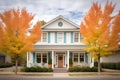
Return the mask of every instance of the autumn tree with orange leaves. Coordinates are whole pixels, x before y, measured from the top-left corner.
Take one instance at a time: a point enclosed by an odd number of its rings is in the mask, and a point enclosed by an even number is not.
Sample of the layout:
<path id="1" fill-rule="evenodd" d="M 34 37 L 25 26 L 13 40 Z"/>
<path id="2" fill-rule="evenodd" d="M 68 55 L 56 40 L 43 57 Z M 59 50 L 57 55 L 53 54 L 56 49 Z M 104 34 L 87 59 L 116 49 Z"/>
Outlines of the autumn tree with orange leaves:
<path id="1" fill-rule="evenodd" d="M 37 23 L 33 25 L 31 22 L 34 18 L 34 14 L 33 16 L 30 12 L 29 14 L 25 8 L 22 9 L 11 9 L 2 13 L 0 13 L 0 51 L 1 51 L 10 56 L 15 57 L 15 61 L 16 67 L 15 73 L 17 74 L 18 59 L 20 55 L 24 54 L 28 51 L 32 51 L 33 49 L 33 44 L 37 42 L 40 38 L 41 34 L 41 23 L 40 21 L 36 22 Z M 28 35 L 29 31 L 29 30 L 32 26 L 32 30 L 30 31 L 30 35 Z"/>
<path id="2" fill-rule="evenodd" d="M 101 8 L 101 4 L 100 6 L 97 2 L 95 3 L 93 3 L 92 7 L 90 9 L 86 15 L 85 14 L 84 20 L 81 24 L 80 27 L 80 31 L 81 33 L 84 37 L 84 43 L 89 47 L 85 48 L 86 51 L 91 53 L 91 56 L 98 60 L 98 71 L 100 74 L 100 58 L 104 56 L 112 54 L 112 51 L 114 51 L 118 49 L 118 42 L 120 42 L 120 11 L 117 13 L 119 14 L 113 15 L 114 8 L 115 10 L 115 5 L 112 4 L 112 2 L 107 2 L 104 7 L 105 8 Z"/>

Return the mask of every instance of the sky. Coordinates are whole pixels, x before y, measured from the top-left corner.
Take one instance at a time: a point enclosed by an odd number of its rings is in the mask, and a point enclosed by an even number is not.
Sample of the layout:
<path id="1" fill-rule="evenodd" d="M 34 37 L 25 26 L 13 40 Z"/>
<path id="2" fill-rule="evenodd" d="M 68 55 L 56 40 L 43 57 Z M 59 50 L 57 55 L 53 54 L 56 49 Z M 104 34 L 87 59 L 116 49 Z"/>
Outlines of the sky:
<path id="1" fill-rule="evenodd" d="M 25 8 L 29 11 L 28 12 L 35 14 L 35 16 L 34 21 L 41 20 L 43 20 L 47 22 L 56 17 L 60 15 L 61 15 L 70 20 L 74 22 L 79 25 L 80 25 L 81 21 L 83 20 L 84 16 L 89 10 L 92 4 L 92 3 L 97 1 L 103 8 L 104 6 L 107 1 L 107 0 L 0 0 L 0 13 L 1 13 L 12 8 Z M 115 11 L 114 9 L 114 14 L 117 14 L 120 9 L 120 0 L 108 0 L 108 1 L 112 1 L 114 5 L 115 4 L 116 4 Z"/>

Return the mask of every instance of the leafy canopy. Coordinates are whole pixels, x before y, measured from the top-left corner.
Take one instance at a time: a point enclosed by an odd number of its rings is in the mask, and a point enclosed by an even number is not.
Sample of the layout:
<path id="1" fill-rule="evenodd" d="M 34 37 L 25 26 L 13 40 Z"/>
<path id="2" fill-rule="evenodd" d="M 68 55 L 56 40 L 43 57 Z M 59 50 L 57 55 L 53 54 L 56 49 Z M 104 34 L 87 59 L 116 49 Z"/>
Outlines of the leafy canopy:
<path id="1" fill-rule="evenodd" d="M 33 24 L 31 23 L 34 17 L 35 16 L 30 13 L 29 14 L 25 8 L 21 9 L 22 10 L 18 9 L 11 9 L 2 13 L 0 13 L 0 49 L 1 51 L 6 53 L 12 56 L 16 55 L 17 54 L 27 53 L 25 52 L 29 51 L 33 50 L 33 44 L 37 42 L 40 39 L 41 33 L 42 32 L 40 26 L 41 28 L 41 24 L 40 21 L 36 22 L 36 24 Z M 33 27 L 32 29 L 29 27 Z M 30 33 L 30 35 L 27 34 Z"/>
<path id="2" fill-rule="evenodd" d="M 90 9 L 86 15 L 85 14 L 84 20 L 81 24 L 80 27 L 80 31 L 81 33 L 84 37 L 84 43 L 89 46 L 85 49 L 85 50 L 92 53 L 92 57 L 93 55 L 96 59 L 98 56 L 99 51 L 101 53 L 100 56 L 105 56 L 110 54 L 111 53 L 107 51 L 113 51 L 118 49 L 118 42 L 120 42 L 120 34 L 119 36 L 120 30 L 120 10 L 119 13 L 113 16 L 113 11 L 115 7 L 116 6 L 111 3 L 113 2 L 107 2 L 105 6 L 104 6 L 102 10 L 101 6 L 102 5 L 100 5 L 96 2 L 97 3 L 93 3 L 92 7 Z"/>

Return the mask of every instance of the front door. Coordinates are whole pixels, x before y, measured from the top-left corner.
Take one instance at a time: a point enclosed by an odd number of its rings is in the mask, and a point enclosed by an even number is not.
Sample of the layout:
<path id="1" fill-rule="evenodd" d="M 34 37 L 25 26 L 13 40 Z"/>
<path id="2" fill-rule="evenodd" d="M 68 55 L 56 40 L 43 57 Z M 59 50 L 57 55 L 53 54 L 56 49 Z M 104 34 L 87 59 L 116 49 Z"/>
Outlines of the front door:
<path id="1" fill-rule="evenodd" d="M 60 54 L 58 56 L 58 68 L 62 68 L 63 66 L 63 56 L 64 55 Z"/>

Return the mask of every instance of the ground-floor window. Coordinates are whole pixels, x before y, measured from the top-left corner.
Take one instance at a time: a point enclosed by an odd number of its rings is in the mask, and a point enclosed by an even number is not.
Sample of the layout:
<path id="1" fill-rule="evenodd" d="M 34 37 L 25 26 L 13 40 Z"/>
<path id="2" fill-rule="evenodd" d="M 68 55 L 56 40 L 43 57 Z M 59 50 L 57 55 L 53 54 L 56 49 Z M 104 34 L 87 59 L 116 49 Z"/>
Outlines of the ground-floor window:
<path id="1" fill-rule="evenodd" d="M 80 63 L 84 62 L 84 57 L 85 59 L 84 53 L 72 53 L 74 54 L 73 61 L 75 63 Z"/>
<path id="2" fill-rule="evenodd" d="M 47 63 L 47 54 L 45 53 L 42 54 L 43 62 L 43 63 Z"/>
<path id="3" fill-rule="evenodd" d="M 37 58 L 37 63 L 41 63 L 41 53 L 37 53 L 36 60 Z"/>
<path id="4" fill-rule="evenodd" d="M 78 53 L 74 53 L 74 62 L 77 63 L 78 63 Z"/>
<path id="5" fill-rule="evenodd" d="M 81 53 L 80 52 L 79 57 L 80 62 L 84 62 L 84 53 Z"/>
<path id="6" fill-rule="evenodd" d="M 37 53 L 36 58 L 37 63 L 47 63 L 47 53 Z"/>

